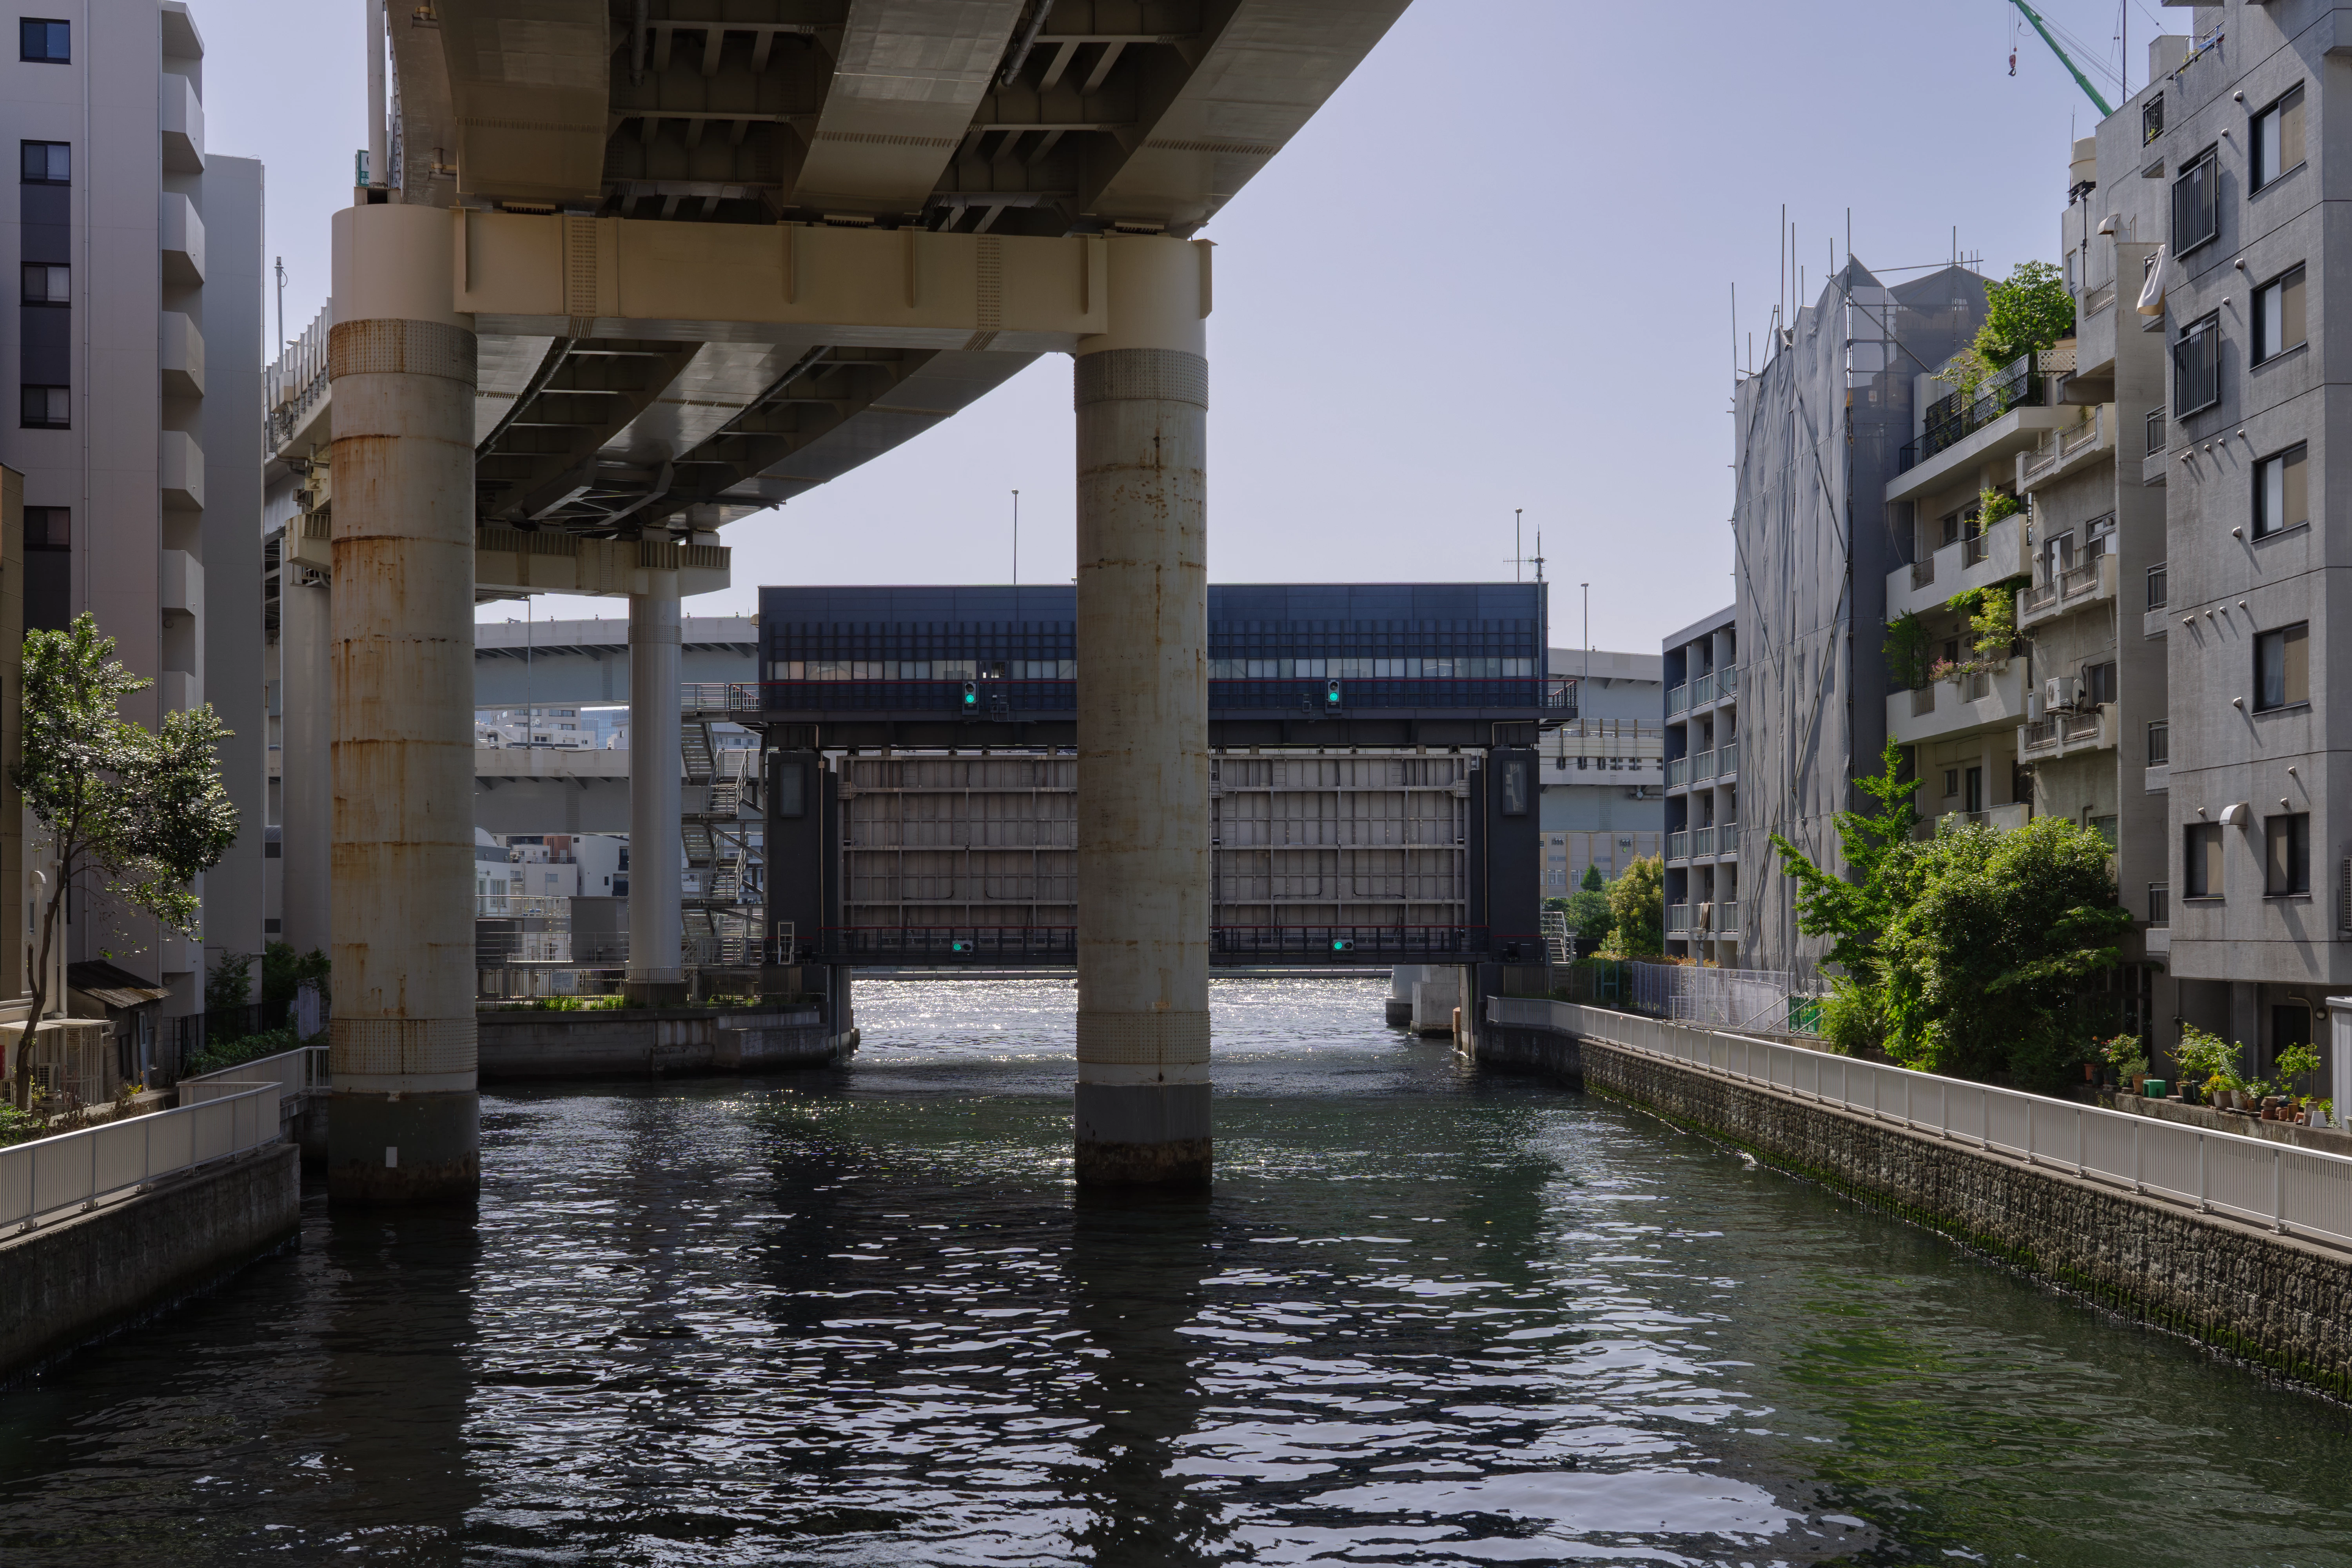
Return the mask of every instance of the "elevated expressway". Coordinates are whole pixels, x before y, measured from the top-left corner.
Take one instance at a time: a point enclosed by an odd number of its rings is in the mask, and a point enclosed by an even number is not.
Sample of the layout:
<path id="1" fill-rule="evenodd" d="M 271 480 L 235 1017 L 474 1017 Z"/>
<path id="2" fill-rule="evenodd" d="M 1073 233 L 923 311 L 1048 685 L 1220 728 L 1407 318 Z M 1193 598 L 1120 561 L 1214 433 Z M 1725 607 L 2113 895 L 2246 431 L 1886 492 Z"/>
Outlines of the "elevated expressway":
<path id="1" fill-rule="evenodd" d="M 868 461 L 971 404 L 1044 353 L 1072 353 L 1078 432 L 1079 850 L 1078 1175 L 1089 1183 L 1208 1179 L 1204 444 L 1212 252 L 1196 233 L 1300 128 L 1395 21 L 1405 0 L 437 0 L 393 9 L 389 102 L 372 125 L 371 185 L 336 217 L 324 417 L 281 430 L 281 453 L 328 459 L 334 795 L 332 921 L 338 982 L 331 1181 L 339 1197 L 398 1202 L 470 1193 L 478 1181 L 471 948 L 471 620 L 477 591 L 627 593 L 636 743 L 635 779 L 669 781 L 676 701 L 680 575 L 719 567 L 715 531 Z M 677 868 L 649 858 L 632 877 L 632 990 L 657 1001 L 678 987 Z M 636 791 L 632 828 L 650 844 L 676 830 L 675 785 Z"/>

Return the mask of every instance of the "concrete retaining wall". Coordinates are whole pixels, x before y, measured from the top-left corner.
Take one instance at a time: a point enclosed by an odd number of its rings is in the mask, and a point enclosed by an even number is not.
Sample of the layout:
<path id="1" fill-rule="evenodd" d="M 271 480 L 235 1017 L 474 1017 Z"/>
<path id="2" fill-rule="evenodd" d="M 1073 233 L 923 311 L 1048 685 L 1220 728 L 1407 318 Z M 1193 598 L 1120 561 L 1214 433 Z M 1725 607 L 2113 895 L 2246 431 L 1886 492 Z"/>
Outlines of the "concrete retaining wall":
<path id="1" fill-rule="evenodd" d="M 1573 1060 L 1586 1088 L 1645 1108 L 1679 1125 L 1747 1150 L 1761 1161 L 1943 1232 L 1963 1244 L 2124 1313 L 2179 1332 L 2340 1396 L 2352 1396 L 2352 1255 L 1935 1137 L 1612 1045 L 1534 1030 L 1502 1030 L 1489 1024 L 1479 1058 L 1523 1067 Z M 1505 1044 L 1518 1035 L 1551 1035 L 1549 1046 Z"/>
<path id="2" fill-rule="evenodd" d="M 484 1012 L 478 1015 L 480 1078 L 484 1081 L 625 1077 L 685 1073 L 748 1072 L 828 1065 L 846 1057 L 856 1042 L 833 1040 L 817 1008 L 719 1013 L 705 1009 L 634 1008 L 580 1012 Z"/>
<path id="3" fill-rule="evenodd" d="M 300 1208 L 299 1152 L 287 1142 L 165 1181 L 137 1195 L 0 1242 L 0 1377 L 16 1375 L 63 1352 L 152 1312 L 295 1238 Z"/>

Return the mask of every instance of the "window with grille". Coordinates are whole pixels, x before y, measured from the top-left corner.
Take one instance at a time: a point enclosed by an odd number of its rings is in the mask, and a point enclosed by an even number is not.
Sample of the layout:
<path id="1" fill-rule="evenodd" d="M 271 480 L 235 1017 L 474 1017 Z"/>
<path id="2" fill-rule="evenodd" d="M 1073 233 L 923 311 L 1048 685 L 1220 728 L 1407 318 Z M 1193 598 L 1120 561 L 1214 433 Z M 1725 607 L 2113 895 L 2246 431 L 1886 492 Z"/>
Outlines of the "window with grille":
<path id="1" fill-rule="evenodd" d="M 2143 107 L 2142 117 L 2143 145 L 2153 143 L 2161 134 L 2165 126 L 2165 96 L 2160 92 L 2149 98 Z"/>
<path id="2" fill-rule="evenodd" d="M 2182 327 L 2174 345 L 2175 416 L 2185 416 L 2210 407 L 2219 403 L 2219 314 L 2212 314 Z"/>
<path id="3" fill-rule="evenodd" d="M 2216 148 L 2208 148 L 2185 164 L 2174 181 L 2172 190 L 2172 255 L 2180 257 L 2216 238 L 2219 233 L 2218 163 Z"/>
<path id="4" fill-rule="evenodd" d="M 2156 721 L 2149 723 L 2147 730 L 2147 765 L 2152 767 L 2168 765 L 2168 721 Z"/>

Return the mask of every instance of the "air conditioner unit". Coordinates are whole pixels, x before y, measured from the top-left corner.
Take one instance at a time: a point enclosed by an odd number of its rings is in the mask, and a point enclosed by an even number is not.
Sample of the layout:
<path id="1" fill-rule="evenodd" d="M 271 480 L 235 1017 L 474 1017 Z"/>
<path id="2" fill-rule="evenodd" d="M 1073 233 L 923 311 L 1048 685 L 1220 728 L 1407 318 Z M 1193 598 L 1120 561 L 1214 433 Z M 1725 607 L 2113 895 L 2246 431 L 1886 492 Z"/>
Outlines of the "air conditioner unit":
<path id="1" fill-rule="evenodd" d="M 2044 704 L 2046 708 L 2070 710 L 2079 707 L 2081 702 L 2083 683 L 2079 677 L 2068 675 L 2047 678 L 2044 684 Z"/>

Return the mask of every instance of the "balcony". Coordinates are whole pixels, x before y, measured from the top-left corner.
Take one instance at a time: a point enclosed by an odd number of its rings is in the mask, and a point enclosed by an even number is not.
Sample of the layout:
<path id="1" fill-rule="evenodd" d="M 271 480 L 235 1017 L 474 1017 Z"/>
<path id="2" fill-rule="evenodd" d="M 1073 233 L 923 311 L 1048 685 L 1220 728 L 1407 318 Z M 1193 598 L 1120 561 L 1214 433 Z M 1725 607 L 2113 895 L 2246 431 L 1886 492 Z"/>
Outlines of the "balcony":
<path id="1" fill-rule="evenodd" d="M 164 278 L 171 282 L 200 286 L 205 280 L 206 263 L 205 226 L 189 197 L 183 194 L 165 191 L 159 200 L 159 241 Z"/>
<path id="2" fill-rule="evenodd" d="M 1675 830 L 1666 835 L 1666 858 L 1671 862 L 1680 862 L 1690 858 L 1692 833 L 1688 830 Z"/>
<path id="3" fill-rule="evenodd" d="M 1716 693 L 1715 675 L 1711 672 L 1697 677 L 1687 683 L 1689 709 L 1696 709 L 1713 702 Z"/>
<path id="4" fill-rule="evenodd" d="M 1716 776 L 1719 779 L 1731 779 L 1738 774 L 1739 764 L 1739 743 L 1736 741 L 1723 742 L 1717 749 L 1717 767 Z"/>
<path id="5" fill-rule="evenodd" d="M 2116 748 L 2120 728 L 2114 703 L 2103 703 L 2092 710 L 2054 712 L 2020 726 L 2018 748 L 2021 758 L 2045 761 L 2071 754 Z"/>
<path id="6" fill-rule="evenodd" d="M 2167 482 L 2167 449 L 2168 431 L 2166 410 L 2159 406 L 2147 411 L 2144 416 L 2144 452 L 2141 469 L 2141 480 L 2144 486 L 2162 485 Z"/>
<path id="7" fill-rule="evenodd" d="M 204 337 L 188 315 L 178 311 L 163 311 L 159 321 L 159 366 L 164 396 L 202 397 L 205 390 L 205 348 Z"/>
<path id="8" fill-rule="evenodd" d="M 1686 904 L 1667 905 L 1665 911 L 1664 932 L 1670 936 L 1688 933 L 1691 928 L 1691 908 Z"/>
<path id="9" fill-rule="evenodd" d="M 2116 442 L 2116 416 L 2113 405 L 2103 405 L 2087 409 L 2087 416 L 2077 426 L 2059 427 L 2017 458 L 2017 486 L 2020 495 L 2114 457 Z"/>
<path id="10" fill-rule="evenodd" d="M 159 552 L 157 577 L 160 611 L 167 614 L 201 615 L 205 604 L 204 566 L 187 551 L 167 548 Z"/>
<path id="11" fill-rule="evenodd" d="M 159 485 L 163 510 L 202 511 L 205 502 L 205 454 L 192 435 L 183 430 L 163 430 L 159 437 Z"/>
<path id="12" fill-rule="evenodd" d="M 1667 718 L 1672 719 L 1685 714 L 1690 707 L 1689 695 L 1689 687 L 1686 683 L 1668 689 L 1665 698 L 1665 711 Z"/>
<path id="13" fill-rule="evenodd" d="M 1957 394 L 1930 407 L 1923 434 L 1900 450 L 1897 477 L 1885 486 L 1885 501 L 1906 501 L 1970 483 L 1979 466 L 2005 458 L 2037 444 L 2049 431 L 2078 422 L 2074 409 L 2047 405 L 2043 376 L 2031 356 L 2023 356 L 1982 384 L 1974 402 L 1960 407 Z"/>
<path id="14" fill-rule="evenodd" d="M 1935 682 L 1917 690 L 1891 692 L 1886 699 L 1888 735 L 1901 745 L 2022 723 L 2024 718 L 2025 661 L 2013 659 L 2005 668 Z"/>
<path id="15" fill-rule="evenodd" d="M 1717 940 L 1726 942 L 1736 941 L 1739 928 L 1739 903 L 1736 900 L 1720 900 L 1713 904 L 1711 928 Z"/>
<path id="16" fill-rule="evenodd" d="M 1972 812 L 1948 812 L 1920 825 L 1916 836 L 1923 839 L 1933 837 L 1934 833 L 1961 826 L 1989 826 L 2003 830 L 2021 828 L 2031 819 L 2031 805 L 2025 802 L 2014 802 Z"/>
<path id="17" fill-rule="evenodd" d="M 1737 855 L 1739 845 L 1740 826 L 1737 821 L 1719 825 L 1717 830 L 1717 851 L 1718 855 L 1728 857 Z"/>
<path id="18" fill-rule="evenodd" d="M 202 174 L 205 166 L 205 108 L 190 78 L 173 72 L 164 72 L 159 79 L 158 114 L 162 141 L 162 165 L 167 171 L 183 174 Z"/>
<path id="19" fill-rule="evenodd" d="M 1979 536 L 1945 545 L 1924 561 L 1895 569 L 1886 579 L 1886 605 L 1889 617 L 1940 608 L 1955 593 L 1987 586 L 2029 572 L 2031 563 L 2025 514 L 2020 513 L 2000 520 Z"/>
<path id="20" fill-rule="evenodd" d="M 1689 782 L 1690 759 L 1686 757 L 1667 759 L 1664 765 L 1666 788 L 1671 789 L 1685 786 Z"/>
<path id="21" fill-rule="evenodd" d="M 1717 830 L 1712 825 L 1690 830 L 1688 836 L 1690 855 L 1695 858 L 1712 858 L 1716 853 Z"/>
<path id="22" fill-rule="evenodd" d="M 2118 594 L 2119 556 L 2109 552 L 2063 571 L 2055 580 L 2041 579 L 2021 591 L 2018 623 L 2021 632 L 2088 607 L 2111 604 Z"/>

